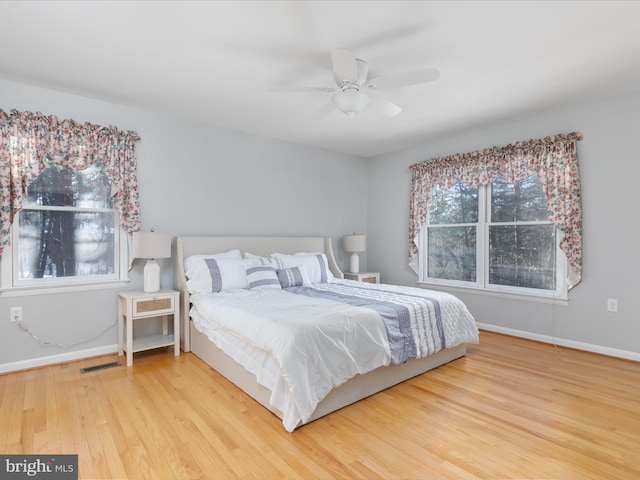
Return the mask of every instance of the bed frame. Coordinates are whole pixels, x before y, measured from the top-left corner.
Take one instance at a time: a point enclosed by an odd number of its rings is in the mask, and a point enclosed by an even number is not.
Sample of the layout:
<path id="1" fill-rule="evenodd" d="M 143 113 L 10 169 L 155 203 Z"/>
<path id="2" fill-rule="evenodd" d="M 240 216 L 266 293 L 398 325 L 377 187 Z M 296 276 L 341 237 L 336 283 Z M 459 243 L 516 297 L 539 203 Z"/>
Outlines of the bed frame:
<path id="1" fill-rule="evenodd" d="M 298 252 L 322 252 L 326 254 L 331 272 L 338 278 L 344 278 L 341 270 L 337 265 L 333 252 L 331 237 L 297 237 L 219 236 L 217 237 L 177 237 L 173 244 L 174 282 L 175 288 L 181 292 L 180 305 L 182 322 L 180 339 L 182 351 L 192 352 L 266 408 L 282 419 L 282 413 L 269 404 L 270 391 L 258 383 L 255 377 L 214 345 L 206 336 L 197 331 L 190 320 L 190 295 L 185 285 L 184 259 L 193 254 L 210 254 L 235 249 L 261 256 L 268 256 L 272 253 L 292 254 Z M 329 393 L 320 403 L 307 423 L 413 377 L 463 356 L 467 353 L 465 344 L 419 359 L 412 360 L 400 365 L 382 367 L 363 375 L 357 375 Z"/>

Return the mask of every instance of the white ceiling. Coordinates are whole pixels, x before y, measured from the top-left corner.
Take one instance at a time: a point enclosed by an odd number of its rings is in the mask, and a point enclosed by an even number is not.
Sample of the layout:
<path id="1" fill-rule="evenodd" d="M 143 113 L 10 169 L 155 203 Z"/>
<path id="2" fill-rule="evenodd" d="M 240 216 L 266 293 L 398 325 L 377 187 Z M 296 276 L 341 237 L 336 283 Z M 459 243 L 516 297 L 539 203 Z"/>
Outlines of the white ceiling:
<path id="1" fill-rule="evenodd" d="M 428 139 L 485 124 L 529 116 L 562 105 L 640 91 L 640 2 L 596 1 L 112 1 L 5 1 L 0 1 L 0 77 L 103 100 L 186 117 L 208 124 L 367 157 L 411 147 Z M 273 92 L 267 88 L 283 86 L 335 86 L 331 70 L 331 48 L 347 48 L 369 63 L 371 77 L 433 66 L 440 71 L 440 79 L 433 83 L 380 91 L 383 96 L 402 107 L 402 113 L 389 119 L 369 109 L 351 118 L 335 110 L 321 120 L 313 116 L 330 102 L 331 92 Z"/>

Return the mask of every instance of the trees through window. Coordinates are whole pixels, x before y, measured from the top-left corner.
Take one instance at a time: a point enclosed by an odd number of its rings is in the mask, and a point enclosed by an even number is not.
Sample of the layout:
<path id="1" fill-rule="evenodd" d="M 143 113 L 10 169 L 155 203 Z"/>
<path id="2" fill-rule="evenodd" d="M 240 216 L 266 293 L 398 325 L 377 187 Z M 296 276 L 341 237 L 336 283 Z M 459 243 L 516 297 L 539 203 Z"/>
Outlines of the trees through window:
<path id="1" fill-rule="evenodd" d="M 474 286 L 489 289 L 545 295 L 562 295 L 560 287 L 564 287 L 565 263 L 558 249 L 557 230 L 548 217 L 546 196 L 538 178 L 534 175 L 514 183 L 507 182 L 499 177 L 489 184 L 471 187 L 459 180 L 449 189 L 434 188 L 426 226 L 423 230 L 420 241 L 421 260 L 419 276 L 422 281 Z"/>
<path id="2" fill-rule="evenodd" d="M 14 283 L 23 285 L 74 281 L 79 280 L 85 281 L 92 278 L 109 280 L 118 278 L 118 214 L 111 202 L 111 183 L 104 172 L 102 163 L 98 162 L 80 171 L 47 161 L 47 167 L 28 187 L 25 202 L 14 223 L 14 246 L 17 258 L 14 270 Z"/>

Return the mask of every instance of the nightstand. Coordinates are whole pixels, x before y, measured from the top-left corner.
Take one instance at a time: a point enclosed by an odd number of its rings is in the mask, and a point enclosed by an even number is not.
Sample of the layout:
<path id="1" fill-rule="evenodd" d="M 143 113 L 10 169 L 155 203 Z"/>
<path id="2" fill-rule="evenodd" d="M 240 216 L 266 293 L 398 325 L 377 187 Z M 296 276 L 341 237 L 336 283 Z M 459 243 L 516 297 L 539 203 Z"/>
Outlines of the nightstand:
<path id="1" fill-rule="evenodd" d="M 361 281 L 369 283 L 380 283 L 380 273 L 372 272 L 362 272 L 356 273 L 348 272 L 344 272 L 344 277 L 345 279 Z"/>
<path id="2" fill-rule="evenodd" d="M 122 356 L 126 350 L 127 366 L 131 366 L 133 362 L 133 353 L 146 350 L 174 345 L 174 356 L 180 356 L 180 330 L 179 291 L 163 289 L 156 292 L 149 293 L 141 291 L 127 291 L 119 293 L 118 312 L 118 355 Z M 141 318 L 162 317 L 162 334 L 146 335 L 134 339 L 133 330 L 133 322 Z M 168 334 L 168 315 L 173 315 L 173 335 Z"/>

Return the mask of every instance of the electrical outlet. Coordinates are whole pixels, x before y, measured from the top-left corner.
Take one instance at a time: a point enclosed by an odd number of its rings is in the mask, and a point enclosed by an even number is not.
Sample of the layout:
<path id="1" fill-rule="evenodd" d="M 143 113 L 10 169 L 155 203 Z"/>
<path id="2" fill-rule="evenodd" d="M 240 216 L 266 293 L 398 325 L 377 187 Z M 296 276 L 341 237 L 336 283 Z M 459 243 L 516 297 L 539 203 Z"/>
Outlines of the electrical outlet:
<path id="1" fill-rule="evenodd" d="M 10 322 L 14 323 L 18 323 L 22 322 L 22 307 L 11 307 L 10 310 Z"/>
<path id="2" fill-rule="evenodd" d="M 607 302 L 607 310 L 608 312 L 617 313 L 618 311 L 618 300 L 616 299 L 608 299 Z"/>

